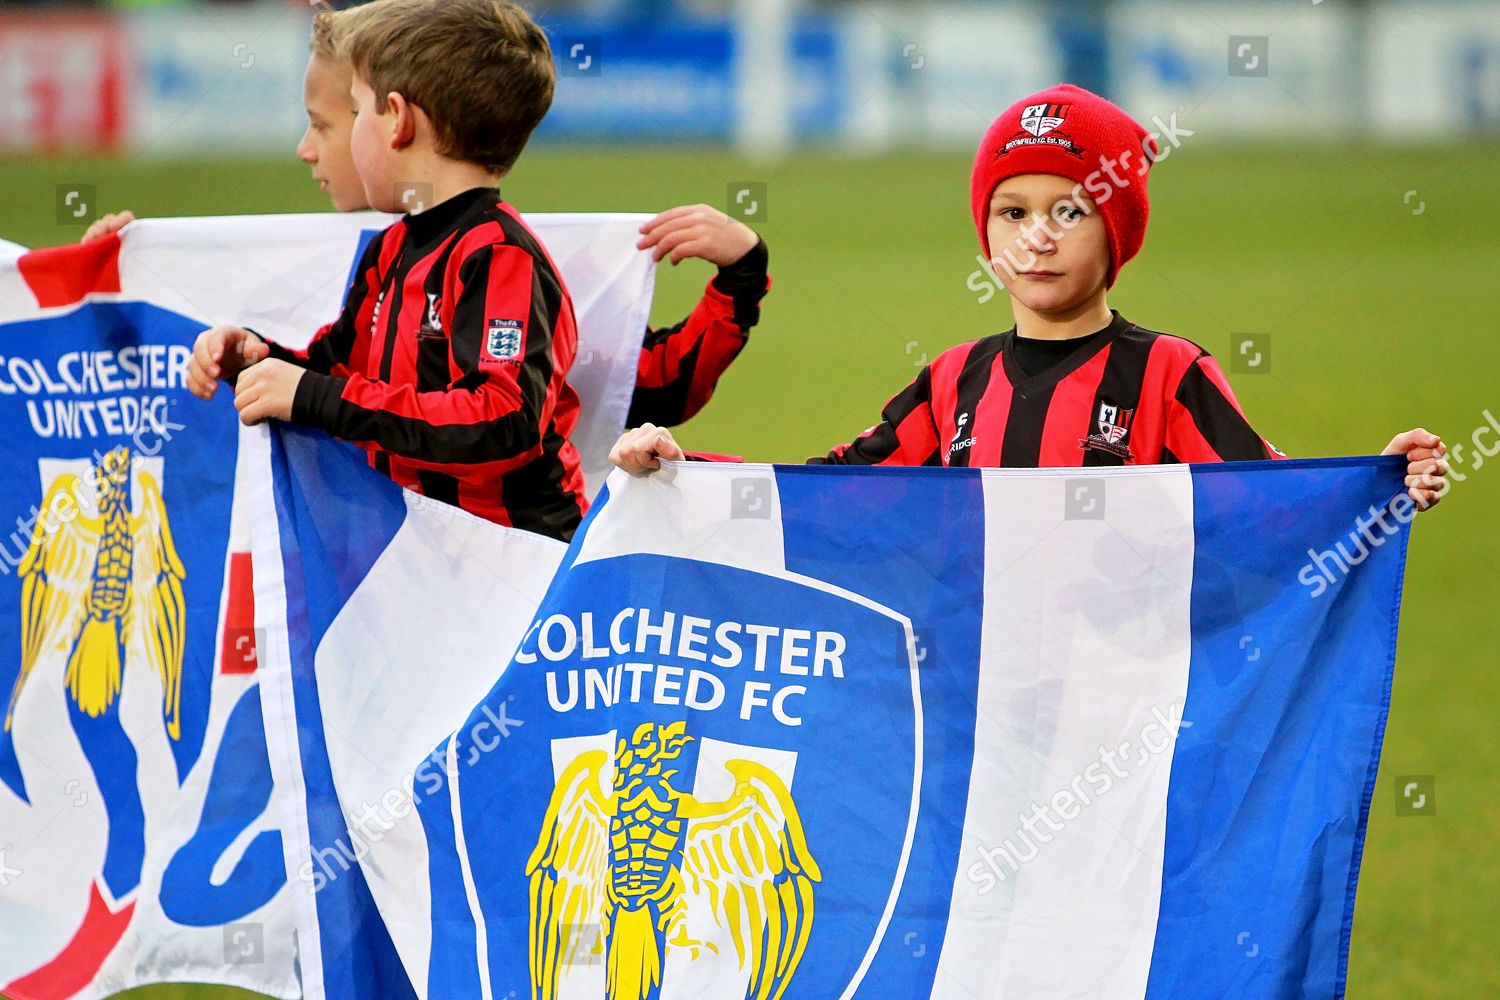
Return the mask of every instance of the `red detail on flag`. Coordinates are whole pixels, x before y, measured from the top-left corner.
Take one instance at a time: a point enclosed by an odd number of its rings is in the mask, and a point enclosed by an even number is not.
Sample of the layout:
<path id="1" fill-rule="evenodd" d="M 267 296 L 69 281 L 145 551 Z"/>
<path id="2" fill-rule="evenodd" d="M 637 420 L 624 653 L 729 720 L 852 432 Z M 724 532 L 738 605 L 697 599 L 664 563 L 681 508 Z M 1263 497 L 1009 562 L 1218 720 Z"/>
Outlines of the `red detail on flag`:
<path id="1" fill-rule="evenodd" d="M 85 243 L 33 250 L 21 256 L 17 262 L 20 273 L 42 308 L 66 306 L 79 302 L 90 292 L 117 293 L 121 291 L 118 263 L 120 239 L 117 234 Z"/>
<path id="2" fill-rule="evenodd" d="M 250 552 L 232 552 L 230 556 L 228 591 L 225 612 L 225 622 L 221 651 L 220 674 L 251 674 L 257 670 L 258 663 L 256 646 L 255 611 L 253 588 L 252 559 Z"/>
<path id="3" fill-rule="evenodd" d="M 102 965 L 120 941 L 132 919 L 135 903 L 127 904 L 118 911 L 111 911 L 95 882 L 92 887 L 88 908 L 83 922 L 67 945 L 51 961 L 1 989 L 0 993 L 12 1000 L 65 1000 L 76 995 L 91 983 Z"/>

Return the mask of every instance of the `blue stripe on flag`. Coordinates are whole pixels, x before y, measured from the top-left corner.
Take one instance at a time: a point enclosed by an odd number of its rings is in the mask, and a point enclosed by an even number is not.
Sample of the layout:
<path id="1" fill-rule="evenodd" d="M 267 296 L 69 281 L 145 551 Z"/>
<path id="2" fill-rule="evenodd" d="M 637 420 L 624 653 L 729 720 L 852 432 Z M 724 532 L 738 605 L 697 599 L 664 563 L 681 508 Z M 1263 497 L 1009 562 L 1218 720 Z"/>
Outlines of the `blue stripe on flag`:
<path id="1" fill-rule="evenodd" d="M 1147 996 L 1335 997 L 1343 994 L 1355 883 L 1388 705 L 1395 653 L 1395 626 L 1409 530 L 1404 527 L 1374 548 L 1358 568 L 1315 598 L 1302 573 L 1311 555 L 1294 540 L 1322 539 L 1321 551 L 1341 543 L 1352 554 L 1356 518 L 1402 492 L 1403 461 L 1347 461 L 1254 463 L 1193 467 L 1196 543 L 1192 606 L 1192 650 L 1183 729 L 1176 743 L 1170 779 L 1162 896 Z M 1242 526 L 1250 520 L 1271 529 L 1248 541 Z"/>
<path id="2" fill-rule="evenodd" d="M 363 229 L 360 233 L 357 247 L 350 264 L 345 284 L 345 289 L 351 288 L 358 276 L 359 265 L 371 242 L 381 235 L 384 229 Z"/>
<path id="3" fill-rule="evenodd" d="M 310 430 L 272 423 L 271 462 L 284 568 L 290 656 L 314 870 L 321 852 L 332 875 L 316 892 L 326 996 L 344 998 L 367 996 L 398 1000 L 416 997 L 357 863 L 342 871 L 341 843 L 355 853 L 338 800 L 326 751 L 314 670 L 315 653 L 329 626 L 401 526 L 407 512 L 401 490 L 369 467 L 361 451 Z"/>
<path id="4" fill-rule="evenodd" d="M 949 899 L 954 884 L 972 764 L 984 582 L 985 528 L 983 482 L 978 470 L 930 469 L 861 469 L 779 465 L 776 470 L 782 515 L 787 570 L 813 576 L 878 601 L 912 618 L 922 660 L 924 766 L 918 827 L 901 894 L 881 948 L 864 981 L 863 995 L 922 996 L 931 991 L 949 910 L 933 901 Z M 892 511 L 923 511 L 922 517 L 892 516 Z M 944 543 L 933 543 L 937 531 Z"/>
<path id="5" fill-rule="evenodd" d="M 452 848 L 457 842 L 452 816 L 452 798 L 444 764 L 448 746 L 447 740 L 434 750 L 417 774 L 421 786 L 417 810 L 430 846 L 428 876 L 432 894 L 431 912 L 433 939 L 442 945 L 431 949 L 427 988 L 430 996 L 479 997 L 482 993 L 475 957 L 477 953 L 477 931 L 464 891 L 464 878 L 458 854 Z"/>

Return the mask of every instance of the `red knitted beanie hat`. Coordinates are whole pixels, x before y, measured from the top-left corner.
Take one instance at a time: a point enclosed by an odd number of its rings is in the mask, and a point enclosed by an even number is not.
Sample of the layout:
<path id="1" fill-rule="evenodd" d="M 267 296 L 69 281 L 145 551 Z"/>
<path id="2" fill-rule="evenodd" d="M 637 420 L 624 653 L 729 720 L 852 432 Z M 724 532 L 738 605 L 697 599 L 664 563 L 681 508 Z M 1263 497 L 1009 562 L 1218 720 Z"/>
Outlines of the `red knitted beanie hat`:
<path id="1" fill-rule="evenodd" d="M 999 184 L 1009 177 L 1024 174 L 1053 174 L 1073 180 L 1093 199 L 1105 226 L 1111 256 L 1106 283 L 1112 286 L 1120 268 L 1138 252 L 1143 242 L 1149 213 L 1146 177 L 1159 152 L 1154 137 L 1114 103 L 1079 87 L 1064 84 L 1024 98 L 1003 112 L 988 129 L 979 147 L 971 180 L 972 212 L 986 259 L 992 259 L 987 232 L 990 200 Z"/>

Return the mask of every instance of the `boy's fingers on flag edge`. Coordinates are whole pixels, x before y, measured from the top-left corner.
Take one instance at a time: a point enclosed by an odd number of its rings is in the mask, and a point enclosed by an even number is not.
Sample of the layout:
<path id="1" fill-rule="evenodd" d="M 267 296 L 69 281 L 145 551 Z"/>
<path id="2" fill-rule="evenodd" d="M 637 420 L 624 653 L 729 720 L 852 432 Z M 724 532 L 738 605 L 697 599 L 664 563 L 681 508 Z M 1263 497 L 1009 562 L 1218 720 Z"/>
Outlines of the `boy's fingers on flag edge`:
<path id="1" fill-rule="evenodd" d="M 708 206 L 698 205 L 676 207 L 662 212 L 649 221 L 642 227 L 642 231 L 656 227 L 691 214 Z"/>

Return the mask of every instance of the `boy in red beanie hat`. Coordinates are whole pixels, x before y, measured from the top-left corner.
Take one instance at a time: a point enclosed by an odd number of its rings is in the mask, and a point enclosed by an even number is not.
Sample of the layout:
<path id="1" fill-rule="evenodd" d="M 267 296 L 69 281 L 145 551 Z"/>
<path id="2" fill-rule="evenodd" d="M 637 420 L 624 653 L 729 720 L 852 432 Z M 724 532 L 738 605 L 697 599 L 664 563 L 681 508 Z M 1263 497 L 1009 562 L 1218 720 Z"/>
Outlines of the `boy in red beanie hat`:
<path id="1" fill-rule="evenodd" d="M 886 405 L 882 421 L 853 442 L 813 461 L 839 464 L 1016 467 L 1082 467 L 1267 459 L 1282 454 L 1251 428 L 1216 360 L 1187 339 L 1138 327 L 1107 307 L 1106 292 L 1143 244 L 1149 212 L 1147 180 L 1159 149 L 1151 134 L 1116 105 L 1077 86 L 1061 85 L 1025 98 L 997 117 L 980 144 L 971 180 L 971 209 L 985 257 L 1010 296 L 1016 324 L 1012 330 L 955 347 L 941 355 Z M 1418 428 L 1396 436 L 1383 452 L 1408 457 L 1408 491 L 1421 509 L 1437 503 L 1446 487 L 1446 450 L 1439 436 Z M 647 425 L 622 437 L 611 458 L 635 474 L 684 455 L 669 433 Z"/>

